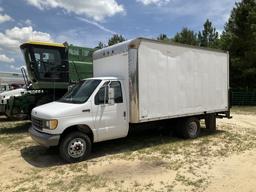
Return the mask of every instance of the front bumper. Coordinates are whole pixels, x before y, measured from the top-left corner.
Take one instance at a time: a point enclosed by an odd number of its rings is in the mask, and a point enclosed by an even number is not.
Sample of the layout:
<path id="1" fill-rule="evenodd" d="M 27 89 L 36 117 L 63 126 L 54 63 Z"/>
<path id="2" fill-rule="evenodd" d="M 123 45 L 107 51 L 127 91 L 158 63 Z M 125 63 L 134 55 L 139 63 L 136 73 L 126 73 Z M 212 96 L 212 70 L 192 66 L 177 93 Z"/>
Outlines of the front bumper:
<path id="1" fill-rule="evenodd" d="M 33 126 L 29 128 L 29 131 L 30 135 L 32 138 L 34 140 L 41 145 L 46 146 L 44 147 L 57 146 L 59 144 L 60 136 L 61 135 L 53 135 L 45 133 L 38 131 L 33 127 Z"/>

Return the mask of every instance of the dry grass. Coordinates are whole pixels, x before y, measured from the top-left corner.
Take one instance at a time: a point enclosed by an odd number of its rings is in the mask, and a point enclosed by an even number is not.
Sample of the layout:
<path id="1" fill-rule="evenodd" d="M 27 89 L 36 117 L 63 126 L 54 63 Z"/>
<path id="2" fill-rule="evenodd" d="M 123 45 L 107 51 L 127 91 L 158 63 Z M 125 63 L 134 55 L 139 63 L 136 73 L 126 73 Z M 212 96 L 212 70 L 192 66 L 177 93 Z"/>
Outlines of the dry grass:
<path id="1" fill-rule="evenodd" d="M 242 107 L 235 106 L 233 107 L 232 108 L 232 113 L 238 114 L 249 115 L 256 115 L 256 106 L 252 106 Z"/>
<path id="2" fill-rule="evenodd" d="M 175 137 L 170 137 L 157 131 L 146 131 L 131 135 L 127 138 L 95 144 L 91 159 L 77 164 L 64 164 L 58 156 L 58 151 L 55 149 L 46 149 L 39 146 L 31 140 L 27 133 L 30 122 L 0 122 L 0 149 L 2 153 L 0 157 L 1 162 L 0 167 L 2 174 L 0 172 L 0 186 L 2 191 L 123 191 L 205 191 L 211 180 L 208 170 L 211 170 L 215 162 L 235 154 L 240 154 L 247 150 L 256 150 L 256 118 L 254 118 L 256 111 L 255 107 L 246 107 L 242 108 L 234 107 L 232 111 L 235 117 L 231 120 L 221 120 L 218 124 L 218 131 L 215 133 L 210 133 L 206 129 L 202 129 L 202 133 L 200 138 L 193 140 L 182 140 Z M 246 122 L 247 115 L 251 119 Z M 240 119 L 242 117 L 246 119 Z"/>

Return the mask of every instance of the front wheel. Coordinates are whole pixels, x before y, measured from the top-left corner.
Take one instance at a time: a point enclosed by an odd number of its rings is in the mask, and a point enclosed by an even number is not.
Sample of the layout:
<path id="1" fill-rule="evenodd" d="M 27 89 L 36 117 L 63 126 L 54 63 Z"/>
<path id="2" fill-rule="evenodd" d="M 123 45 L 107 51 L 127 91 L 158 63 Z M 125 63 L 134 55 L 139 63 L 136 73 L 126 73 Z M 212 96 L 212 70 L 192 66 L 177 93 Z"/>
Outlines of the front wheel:
<path id="1" fill-rule="evenodd" d="M 89 155 L 91 151 L 91 141 L 89 137 L 85 134 L 81 132 L 72 132 L 64 137 L 61 142 L 59 147 L 60 155 L 66 162 L 73 163 L 82 161 L 88 158 Z"/>

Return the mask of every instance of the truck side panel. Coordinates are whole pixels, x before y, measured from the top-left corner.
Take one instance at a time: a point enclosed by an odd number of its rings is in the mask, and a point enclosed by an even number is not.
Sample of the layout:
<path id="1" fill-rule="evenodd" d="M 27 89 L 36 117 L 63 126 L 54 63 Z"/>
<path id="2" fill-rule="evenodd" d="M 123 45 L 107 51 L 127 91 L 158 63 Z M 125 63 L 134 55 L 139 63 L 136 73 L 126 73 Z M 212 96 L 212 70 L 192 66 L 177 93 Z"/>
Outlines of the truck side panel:
<path id="1" fill-rule="evenodd" d="M 148 42 L 149 41 L 142 41 L 139 47 L 138 54 L 139 108 L 139 116 L 140 122 L 156 119 L 175 117 L 197 114 L 208 112 L 214 112 L 227 111 L 228 109 L 228 63 L 228 54 L 224 53 L 187 47 Z"/>

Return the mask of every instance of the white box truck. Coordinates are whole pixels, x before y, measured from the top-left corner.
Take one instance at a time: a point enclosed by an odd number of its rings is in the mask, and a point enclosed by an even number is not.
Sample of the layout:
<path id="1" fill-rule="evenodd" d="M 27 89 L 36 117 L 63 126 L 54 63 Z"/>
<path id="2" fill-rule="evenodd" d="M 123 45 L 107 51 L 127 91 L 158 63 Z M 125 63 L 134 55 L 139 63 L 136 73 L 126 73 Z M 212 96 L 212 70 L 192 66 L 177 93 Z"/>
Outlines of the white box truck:
<path id="1" fill-rule="evenodd" d="M 226 52 L 176 44 L 166 44 L 158 41 L 142 38 L 138 38 L 114 45 L 94 52 L 93 61 L 94 78 L 85 79 L 78 83 L 59 100 L 54 102 L 37 107 L 32 110 L 32 126 L 29 131 L 33 139 L 44 146 L 59 146 L 60 154 L 65 161 L 72 162 L 80 161 L 87 158 L 91 149 L 92 143 L 126 137 L 130 128 L 143 125 L 149 126 L 151 124 L 156 125 L 163 122 L 167 125 L 172 122 L 178 122 L 177 128 L 184 138 L 196 138 L 200 130 L 199 119 L 206 119 L 206 127 L 214 130 L 216 126 L 216 117 L 229 117 L 229 56 Z"/>

